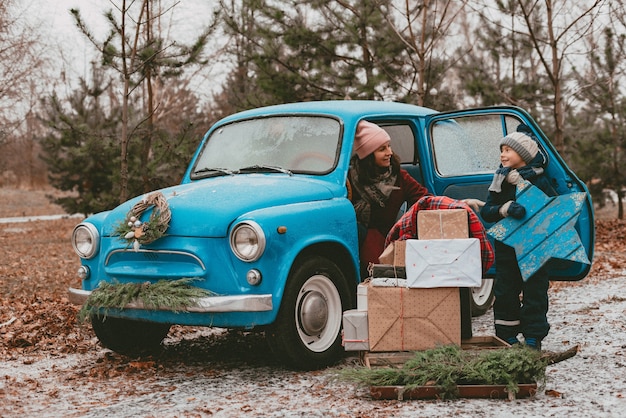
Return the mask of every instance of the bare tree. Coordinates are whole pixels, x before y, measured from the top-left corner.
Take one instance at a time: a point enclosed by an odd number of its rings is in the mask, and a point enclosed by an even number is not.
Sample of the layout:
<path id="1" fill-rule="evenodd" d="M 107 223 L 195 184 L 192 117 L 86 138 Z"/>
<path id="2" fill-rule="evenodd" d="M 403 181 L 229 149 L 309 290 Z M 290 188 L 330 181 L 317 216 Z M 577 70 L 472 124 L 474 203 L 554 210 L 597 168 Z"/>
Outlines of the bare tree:
<path id="1" fill-rule="evenodd" d="M 38 79 L 43 65 L 40 46 L 36 29 L 30 26 L 26 17 L 26 12 L 15 0 L 0 0 L 0 127 L 0 174 L 14 186 L 19 184 L 34 185 L 35 179 L 33 170 L 38 168 L 34 154 L 36 146 L 33 142 L 33 132 L 38 129 L 33 110 L 37 103 L 42 84 Z"/>
<path id="2" fill-rule="evenodd" d="M 0 0 L 0 115 L 3 119 L 3 124 L 22 119 L 27 110 L 27 106 L 21 105 L 24 98 L 29 96 L 33 77 L 42 64 L 42 60 L 39 56 L 37 35 L 33 33 L 33 28 L 29 27 L 21 11 L 15 5 L 14 0 Z"/>
<path id="3" fill-rule="evenodd" d="M 387 21 L 409 52 L 409 63 L 416 78 L 412 79 L 410 84 L 406 86 L 408 94 L 417 91 L 417 105 L 433 105 L 425 102 L 428 94 L 437 95 L 436 87 L 442 80 L 444 75 L 452 66 L 451 55 L 446 54 L 446 43 L 451 37 L 451 31 L 458 17 L 463 12 L 466 1 L 438 0 L 423 0 L 419 2 L 411 2 L 407 0 L 400 6 L 396 7 L 395 11 L 399 17 L 396 24 L 389 15 Z"/>
<path id="4" fill-rule="evenodd" d="M 567 0 L 517 0 L 525 27 L 525 31 L 520 30 L 522 34 L 529 38 L 550 82 L 553 92 L 553 112 L 554 126 L 553 141 L 556 148 L 563 153 L 566 149 L 565 139 L 565 116 L 566 112 L 565 91 L 565 82 L 566 78 L 564 67 L 568 54 L 579 52 L 574 49 L 593 27 L 592 23 L 597 17 L 606 0 L 597 0 L 578 2 L 574 2 Z M 537 30 L 539 22 L 546 32 Z"/>
<path id="5" fill-rule="evenodd" d="M 111 1 L 115 9 L 104 13 L 110 28 L 107 38 L 100 42 L 90 31 L 77 9 L 70 10 L 80 30 L 96 48 L 101 55 L 103 64 L 115 70 L 121 77 L 122 125 L 120 139 L 120 202 L 127 200 L 129 175 L 128 158 L 129 143 L 135 137 L 143 141 L 141 160 L 143 165 L 147 165 L 152 151 L 154 116 L 158 106 L 158 97 L 155 91 L 155 84 L 169 78 L 178 78 L 187 66 L 206 63 L 203 59 L 203 53 L 209 37 L 216 27 L 212 21 L 189 47 L 173 41 L 168 41 L 160 29 L 159 23 L 161 18 L 172 11 L 176 3 L 170 6 L 164 6 L 160 0 L 143 0 L 139 3 L 129 0 L 121 0 L 117 2 Z M 142 115 L 132 117 L 130 105 L 132 95 L 142 95 L 144 106 Z M 149 188 L 148 177 L 144 177 L 144 191 Z M 146 129 L 140 130 L 143 125 Z"/>

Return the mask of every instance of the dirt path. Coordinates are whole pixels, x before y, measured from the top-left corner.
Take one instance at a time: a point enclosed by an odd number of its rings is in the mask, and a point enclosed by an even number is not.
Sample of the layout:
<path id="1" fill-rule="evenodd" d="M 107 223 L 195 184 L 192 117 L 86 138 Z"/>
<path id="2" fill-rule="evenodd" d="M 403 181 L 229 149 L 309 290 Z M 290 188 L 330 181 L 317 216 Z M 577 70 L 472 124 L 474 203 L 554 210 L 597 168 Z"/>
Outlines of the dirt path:
<path id="1" fill-rule="evenodd" d="M 347 358 L 341 365 L 322 371 L 302 373 L 281 369 L 271 357 L 261 336 L 208 329 L 186 330 L 182 333 L 175 332 L 168 338 L 163 356 L 141 360 L 124 358 L 100 348 L 93 342 L 84 353 L 49 354 L 34 361 L 18 356 L 0 362 L 0 415 L 4 417 L 38 416 L 43 417 L 105 417 L 116 416 L 149 417 L 229 417 L 252 416 L 283 417 L 410 417 L 421 416 L 438 417 L 565 416 L 588 417 L 621 417 L 626 406 L 626 380 L 623 372 L 626 365 L 626 327 L 623 320 L 626 302 L 624 297 L 625 277 L 582 286 L 565 288 L 551 294 L 551 333 L 545 341 L 545 349 L 557 351 L 578 343 L 582 349 L 575 357 L 549 367 L 547 384 L 535 397 L 516 401 L 473 399 L 446 401 L 376 401 L 371 399 L 367 390 L 334 378 L 337 371 L 356 362 L 356 357 Z M 474 334 L 491 333 L 490 317 L 486 316 L 474 321 Z"/>

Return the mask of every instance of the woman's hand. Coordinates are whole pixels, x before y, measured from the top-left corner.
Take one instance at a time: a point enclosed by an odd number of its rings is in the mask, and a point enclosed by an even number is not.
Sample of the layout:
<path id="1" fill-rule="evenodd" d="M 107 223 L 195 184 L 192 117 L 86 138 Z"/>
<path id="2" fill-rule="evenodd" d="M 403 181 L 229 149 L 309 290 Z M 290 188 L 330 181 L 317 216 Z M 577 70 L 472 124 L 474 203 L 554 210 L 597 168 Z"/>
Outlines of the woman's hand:
<path id="1" fill-rule="evenodd" d="M 471 198 L 460 200 L 470 206 L 473 210 L 474 212 L 478 213 L 480 210 L 485 204 L 485 202 L 481 200 L 472 198 Z"/>

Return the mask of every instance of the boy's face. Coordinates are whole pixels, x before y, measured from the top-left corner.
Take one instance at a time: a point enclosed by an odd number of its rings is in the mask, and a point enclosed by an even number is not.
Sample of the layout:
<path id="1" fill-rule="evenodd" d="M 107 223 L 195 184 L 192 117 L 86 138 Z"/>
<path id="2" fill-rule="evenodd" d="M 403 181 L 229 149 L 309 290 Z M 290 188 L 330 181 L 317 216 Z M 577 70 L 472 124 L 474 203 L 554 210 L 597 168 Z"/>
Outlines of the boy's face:
<path id="1" fill-rule="evenodd" d="M 508 167 L 512 169 L 520 168 L 526 165 L 526 164 L 523 160 L 518 153 L 508 146 L 504 144 L 501 148 L 500 160 L 503 167 Z"/>

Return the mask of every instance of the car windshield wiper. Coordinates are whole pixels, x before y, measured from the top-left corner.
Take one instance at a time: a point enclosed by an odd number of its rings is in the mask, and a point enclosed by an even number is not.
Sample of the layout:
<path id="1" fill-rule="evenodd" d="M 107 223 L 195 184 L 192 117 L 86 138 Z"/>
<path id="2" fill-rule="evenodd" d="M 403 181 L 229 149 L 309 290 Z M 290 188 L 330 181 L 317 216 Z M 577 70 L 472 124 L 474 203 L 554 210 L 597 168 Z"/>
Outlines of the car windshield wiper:
<path id="1" fill-rule="evenodd" d="M 281 167 L 268 165 L 262 165 L 257 164 L 241 168 L 236 172 L 245 172 L 268 171 L 273 171 L 282 173 L 290 175 L 294 174 L 289 170 Z"/>
<path id="2" fill-rule="evenodd" d="M 193 172 L 193 176 L 196 177 L 203 175 L 207 177 L 212 174 L 227 175 L 233 175 L 238 173 L 238 170 L 232 170 L 224 168 L 206 167 L 208 168 L 203 168 Z"/>

